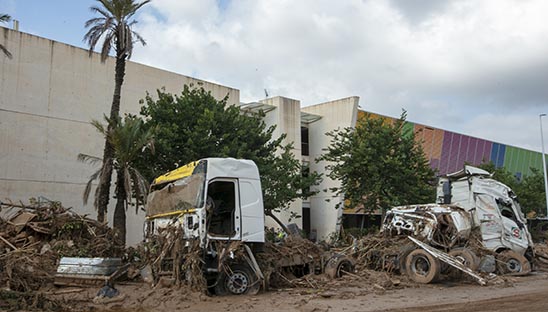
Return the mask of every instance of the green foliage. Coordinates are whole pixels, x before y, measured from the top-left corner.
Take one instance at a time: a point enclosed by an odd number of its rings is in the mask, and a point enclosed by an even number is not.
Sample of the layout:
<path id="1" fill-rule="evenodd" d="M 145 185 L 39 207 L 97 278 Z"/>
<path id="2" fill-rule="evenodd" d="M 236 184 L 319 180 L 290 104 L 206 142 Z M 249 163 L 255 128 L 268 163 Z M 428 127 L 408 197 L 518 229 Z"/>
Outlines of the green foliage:
<path id="1" fill-rule="evenodd" d="M 541 215 L 546 216 L 546 200 L 545 193 L 544 178 L 541 171 L 535 168 L 531 168 L 532 174 L 524 177 L 519 185 L 518 185 L 516 193 L 520 202 L 520 204 L 525 213 L 528 214 L 534 211 L 536 215 Z"/>
<path id="2" fill-rule="evenodd" d="M 112 47 L 114 47 L 118 57 L 123 56 L 123 58 L 130 58 L 133 50 L 133 44 L 139 41 L 142 45 L 146 44 L 144 40 L 139 34 L 131 29 L 137 22 L 131 19 L 139 9 L 149 2 L 150 0 L 139 2 L 132 0 L 96 0 L 101 5 L 89 7 L 91 11 L 100 15 L 85 22 L 85 28 L 90 28 L 84 37 L 84 41 L 90 46 L 89 51 L 90 55 L 100 40 L 103 39 L 103 43 L 101 47 L 101 61 L 104 63 Z"/>
<path id="3" fill-rule="evenodd" d="M 392 123 L 386 120 L 372 118 L 369 114 L 359 120 L 354 128 L 338 129 L 327 134 L 331 139 L 331 143 L 319 160 L 328 161 L 326 168 L 329 172 L 328 177 L 341 181 L 341 186 L 330 189 L 338 195 L 344 195 L 347 207 L 363 207 L 367 211 L 373 211 L 377 209 L 386 209 L 394 206 L 406 204 L 416 204 L 432 202 L 435 198 L 434 173 L 425 157 L 420 144 L 415 139 L 413 133 L 402 133 L 406 115 L 405 110 L 399 119 Z"/>
<path id="4" fill-rule="evenodd" d="M 292 146 L 281 143 L 285 137 L 273 138 L 275 126 L 267 127 L 263 119 L 265 113 L 244 114 L 239 107 L 227 104 L 227 97 L 219 101 L 201 87 L 197 87 L 185 85 L 181 93 L 173 95 L 162 90 L 157 90 L 157 100 L 148 94 L 142 103 L 141 114 L 145 119 L 145 127 L 155 129 L 155 155 L 141 155 L 138 166 L 143 174 L 150 180 L 159 175 L 195 160 L 208 157 L 230 157 L 253 160 L 259 168 L 263 190 L 265 209 L 266 214 L 284 209 L 295 199 L 308 197 L 311 193 L 309 187 L 318 183 L 320 177 L 316 172 L 303 177 L 302 173 L 304 169 L 299 160 L 295 159 L 291 152 Z"/>
<path id="5" fill-rule="evenodd" d="M 7 23 L 11 20 L 11 16 L 7 14 L 1 13 L 0 14 L 0 23 Z M 12 54 L 7 49 L 4 45 L 0 44 L 0 51 L 7 57 L 11 59 L 12 58 Z"/>
<path id="6" fill-rule="evenodd" d="M 105 117 L 106 123 L 111 126 L 104 125 L 94 119 L 91 123 L 106 139 L 114 147 L 114 157 L 113 161 L 115 170 L 124 174 L 117 182 L 118 187 L 124 187 L 125 198 L 117 198 L 118 201 L 123 201 L 126 206 L 132 203 L 132 199 L 135 198 L 136 213 L 139 207 L 144 205 L 144 200 L 148 191 L 148 182 L 134 165 L 138 158 L 144 155 L 152 154 L 154 150 L 153 128 L 145 128 L 144 123 L 142 120 L 133 116 L 126 116 L 123 121 L 118 117 L 116 122 Z M 93 181 L 101 176 L 103 172 L 102 168 L 93 174 L 87 184 L 84 194 L 84 204 L 88 199 Z M 80 161 L 92 163 L 92 164 L 101 162 L 101 159 L 93 156 L 83 154 L 79 154 L 78 157 Z M 95 195 L 97 200 L 98 192 Z"/>

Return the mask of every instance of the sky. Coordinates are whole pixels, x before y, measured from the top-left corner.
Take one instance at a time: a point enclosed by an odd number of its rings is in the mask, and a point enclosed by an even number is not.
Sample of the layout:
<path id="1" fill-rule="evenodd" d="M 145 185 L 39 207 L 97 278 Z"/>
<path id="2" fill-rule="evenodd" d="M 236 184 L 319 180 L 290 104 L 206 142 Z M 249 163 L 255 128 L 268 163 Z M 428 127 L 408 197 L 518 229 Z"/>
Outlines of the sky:
<path id="1" fill-rule="evenodd" d="M 265 88 L 270 96 L 283 96 L 300 100 L 302 107 L 349 96 L 359 96 L 361 109 L 397 118 L 404 108 L 408 113 L 408 120 L 452 131 L 539 151 L 541 147 L 539 114 L 548 112 L 548 1 L 540 0 L 340 0 L 153 0 L 135 17 L 139 22 L 134 29 L 148 41 L 145 47 L 137 46 L 132 57 L 133 61 L 240 89 L 241 102 L 256 101 L 265 98 Z M 97 2 L 91 0 L 0 0 L 0 10 L 20 21 L 20 30 L 50 39 L 85 48 L 82 38 L 85 33 L 84 22 L 94 16 L 88 8 Z M 548 118 L 544 118 L 545 140 L 548 136 Z"/>

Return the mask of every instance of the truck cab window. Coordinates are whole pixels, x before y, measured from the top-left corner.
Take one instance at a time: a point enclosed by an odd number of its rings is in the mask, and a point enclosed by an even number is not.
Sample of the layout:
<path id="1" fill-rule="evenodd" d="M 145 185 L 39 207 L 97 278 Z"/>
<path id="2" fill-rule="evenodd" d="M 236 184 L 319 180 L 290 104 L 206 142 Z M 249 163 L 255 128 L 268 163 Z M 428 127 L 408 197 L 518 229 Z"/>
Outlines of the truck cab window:
<path id="1" fill-rule="evenodd" d="M 234 182 L 228 181 L 215 181 L 209 184 L 207 195 L 207 202 L 209 218 L 209 233 L 216 236 L 233 236 L 235 232 L 234 224 L 235 226 L 235 211 L 236 205 L 235 186 Z"/>

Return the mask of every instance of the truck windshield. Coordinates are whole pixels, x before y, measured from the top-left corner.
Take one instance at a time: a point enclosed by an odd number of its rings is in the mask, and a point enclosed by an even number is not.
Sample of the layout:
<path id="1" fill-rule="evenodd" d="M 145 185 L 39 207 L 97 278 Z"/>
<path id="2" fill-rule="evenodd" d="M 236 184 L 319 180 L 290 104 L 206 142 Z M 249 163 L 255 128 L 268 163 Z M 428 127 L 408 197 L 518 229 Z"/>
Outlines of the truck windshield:
<path id="1" fill-rule="evenodd" d="M 205 172 L 198 172 L 184 178 L 160 186 L 161 188 L 153 191 L 148 195 L 147 202 L 147 216 L 153 216 L 163 214 L 194 208 L 199 208 L 203 206 L 204 197 L 203 194 L 205 178 Z"/>

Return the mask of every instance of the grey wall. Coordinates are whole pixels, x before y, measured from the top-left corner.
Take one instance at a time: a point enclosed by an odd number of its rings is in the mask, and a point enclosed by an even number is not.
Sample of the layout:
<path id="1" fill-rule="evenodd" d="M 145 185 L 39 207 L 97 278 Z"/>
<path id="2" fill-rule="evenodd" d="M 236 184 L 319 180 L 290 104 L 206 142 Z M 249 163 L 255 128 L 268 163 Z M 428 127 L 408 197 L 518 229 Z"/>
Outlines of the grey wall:
<path id="1" fill-rule="evenodd" d="M 73 207 L 75 211 L 90 214 L 94 219 L 96 214 L 91 205 L 83 206 L 81 196 L 89 176 L 96 168 L 75 160 L 79 152 L 101 157 L 104 140 L 88 122 L 93 119 L 102 120 L 102 116 L 110 111 L 114 81 L 114 59 L 110 58 L 102 65 L 97 54 L 89 56 L 86 50 L 24 33 L 0 27 L 0 42 L 12 52 L 13 60 L 0 55 L 0 201 L 6 199 L 27 201 L 31 197 L 43 196 L 49 199 L 61 201 L 66 207 Z M 139 102 L 149 90 L 154 95 L 157 88 L 165 87 L 168 92 L 179 93 L 184 84 L 200 83 L 219 100 L 229 94 L 229 104 L 239 104 L 239 90 L 173 73 L 129 61 L 126 70 L 126 78 L 123 86 L 121 112 L 139 113 Z M 143 213 L 136 215 L 131 209 L 128 213 L 128 244 L 141 241 Z M 111 220 L 114 206 L 112 202 L 108 219 Z"/>

